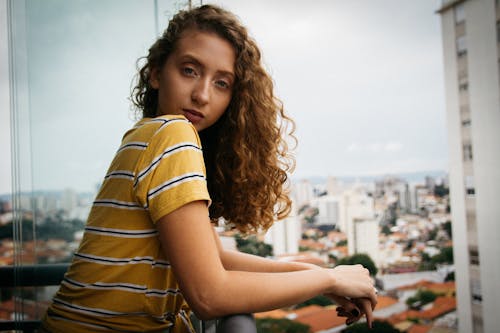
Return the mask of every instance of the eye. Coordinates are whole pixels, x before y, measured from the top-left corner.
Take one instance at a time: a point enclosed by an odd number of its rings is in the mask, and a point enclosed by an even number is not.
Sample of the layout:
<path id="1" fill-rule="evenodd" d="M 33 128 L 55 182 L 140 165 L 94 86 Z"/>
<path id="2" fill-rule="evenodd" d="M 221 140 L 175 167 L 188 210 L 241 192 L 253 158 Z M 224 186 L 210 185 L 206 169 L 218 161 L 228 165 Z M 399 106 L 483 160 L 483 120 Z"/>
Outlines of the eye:
<path id="1" fill-rule="evenodd" d="M 181 70 L 184 75 L 193 77 L 197 75 L 197 74 L 194 68 L 186 66 L 184 68 L 183 66 Z"/>
<path id="2" fill-rule="evenodd" d="M 215 80 L 215 85 L 223 89 L 228 89 L 230 86 L 231 85 L 227 82 L 223 80 L 217 80 L 216 82 Z"/>

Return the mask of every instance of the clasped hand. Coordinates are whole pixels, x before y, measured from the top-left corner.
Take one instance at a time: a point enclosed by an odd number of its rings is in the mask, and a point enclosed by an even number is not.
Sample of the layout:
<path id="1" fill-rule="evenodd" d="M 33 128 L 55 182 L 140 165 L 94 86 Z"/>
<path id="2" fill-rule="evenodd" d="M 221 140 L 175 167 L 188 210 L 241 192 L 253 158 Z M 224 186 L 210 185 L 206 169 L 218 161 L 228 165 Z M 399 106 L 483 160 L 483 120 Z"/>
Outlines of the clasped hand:
<path id="1" fill-rule="evenodd" d="M 372 313 L 377 303 L 377 291 L 373 285 L 373 281 L 369 274 L 369 271 L 361 265 L 340 265 L 331 270 L 336 282 L 332 292 L 325 295 L 333 300 L 338 304 L 337 309 L 337 315 L 341 317 L 346 317 L 346 324 L 349 325 L 366 316 L 367 324 L 370 328 L 372 327 L 373 317 Z"/>

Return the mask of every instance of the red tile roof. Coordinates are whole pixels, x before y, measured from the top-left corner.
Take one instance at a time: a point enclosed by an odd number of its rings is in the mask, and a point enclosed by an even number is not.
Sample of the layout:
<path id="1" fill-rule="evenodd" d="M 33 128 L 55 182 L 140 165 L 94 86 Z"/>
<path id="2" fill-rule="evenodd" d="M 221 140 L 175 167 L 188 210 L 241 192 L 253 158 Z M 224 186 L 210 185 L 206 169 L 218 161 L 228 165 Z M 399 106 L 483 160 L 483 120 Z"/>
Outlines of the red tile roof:
<path id="1" fill-rule="evenodd" d="M 378 303 L 377 301 L 376 311 L 377 310 L 394 305 L 394 304 L 398 303 L 398 300 L 394 298 L 387 296 L 380 295 L 377 299 Z"/>
<path id="2" fill-rule="evenodd" d="M 444 293 L 446 294 L 450 292 L 455 290 L 455 282 L 451 281 L 440 283 L 424 280 L 422 280 L 414 284 L 403 286 L 398 288 L 398 290 L 408 290 L 417 289 L 421 288 L 433 291 L 439 293 Z"/>
<path id="3" fill-rule="evenodd" d="M 393 325 L 402 321 L 412 318 L 428 320 L 433 320 L 446 314 L 456 309 L 456 301 L 455 297 L 438 297 L 434 302 L 432 308 L 423 311 L 409 310 L 392 316 L 387 319 Z"/>
<path id="4" fill-rule="evenodd" d="M 431 325 L 422 325 L 416 324 L 411 326 L 407 333 L 426 333 L 430 331 L 432 327 Z"/>
<path id="5" fill-rule="evenodd" d="M 311 311 L 308 307 L 301 309 L 304 314 L 298 315 L 296 319 L 293 320 L 310 326 L 312 332 L 317 332 L 339 326 L 345 324 L 345 318 L 337 316 L 336 311 L 334 307 L 325 308 L 313 305 L 312 307 L 317 311 Z"/>

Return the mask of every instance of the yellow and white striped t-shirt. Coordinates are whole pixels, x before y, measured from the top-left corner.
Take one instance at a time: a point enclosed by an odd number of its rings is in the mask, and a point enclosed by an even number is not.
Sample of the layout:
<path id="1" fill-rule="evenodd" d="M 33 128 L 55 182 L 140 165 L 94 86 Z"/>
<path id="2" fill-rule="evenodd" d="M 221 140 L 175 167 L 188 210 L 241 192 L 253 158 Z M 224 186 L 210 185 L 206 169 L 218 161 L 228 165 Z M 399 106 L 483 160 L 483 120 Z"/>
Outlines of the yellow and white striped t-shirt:
<path id="1" fill-rule="evenodd" d="M 74 255 L 73 261 L 44 319 L 43 326 L 51 332 L 91 332 L 115 330 L 120 331 L 159 331 L 171 328 L 171 332 L 189 332 L 191 328 L 188 317 L 189 309 L 179 289 L 178 284 L 161 249 L 155 224 L 160 218 L 187 203 L 197 200 L 210 201 L 206 183 L 205 169 L 199 136 L 193 126 L 183 116 L 164 116 L 143 119 L 125 134 L 121 145 L 109 169 L 91 210 L 80 247 Z"/>

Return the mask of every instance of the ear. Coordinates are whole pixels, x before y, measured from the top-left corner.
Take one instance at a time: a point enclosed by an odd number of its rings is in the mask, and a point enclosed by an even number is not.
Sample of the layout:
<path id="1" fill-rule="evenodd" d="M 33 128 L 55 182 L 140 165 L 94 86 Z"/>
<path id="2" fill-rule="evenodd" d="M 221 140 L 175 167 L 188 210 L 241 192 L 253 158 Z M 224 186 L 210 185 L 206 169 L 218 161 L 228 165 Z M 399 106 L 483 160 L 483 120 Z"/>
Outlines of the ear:
<path id="1" fill-rule="evenodd" d="M 155 89 L 159 89 L 160 84 L 160 72 L 159 68 L 156 67 L 151 70 L 151 74 L 149 79 L 149 83 L 152 88 Z"/>

